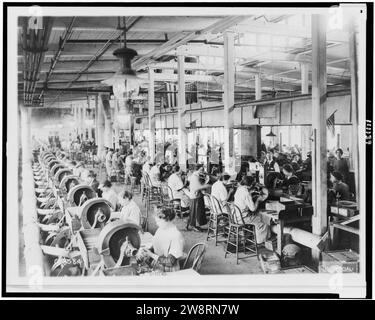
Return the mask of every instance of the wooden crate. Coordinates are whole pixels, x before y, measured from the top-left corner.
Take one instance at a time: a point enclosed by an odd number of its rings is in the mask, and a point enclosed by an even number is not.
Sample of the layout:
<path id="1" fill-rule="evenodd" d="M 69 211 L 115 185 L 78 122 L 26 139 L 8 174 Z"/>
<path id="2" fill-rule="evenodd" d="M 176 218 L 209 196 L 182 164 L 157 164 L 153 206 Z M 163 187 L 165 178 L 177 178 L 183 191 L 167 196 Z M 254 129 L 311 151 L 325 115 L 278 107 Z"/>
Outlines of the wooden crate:
<path id="1" fill-rule="evenodd" d="M 304 265 L 296 267 L 292 267 L 282 268 L 279 273 L 288 274 L 297 274 L 316 273 L 315 271 L 308 267 Z"/>
<path id="2" fill-rule="evenodd" d="M 339 201 L 338 203 L 338 207 L 337 205 L 331 206 L 331 213 L 345 217 L 351 217 L 357 214 L 358 214 L 357 204 L 355 202 L 347 201 Z"/>
<path id="3" fill-rule="evenodd" d="M 270 254 L 259 254 L 259 258 L 261 266 L 262 269 L 265 274 L 274 273 L 279 273 L 280 269 L 281 269 L 281 265 L 279 257 L 274 253 Z"/>
<path id="4" fill-rule="evenodd" d="M 348 250 L 340 250 L 334 251 L 322 252 L 322 257 L 319 268 L 320 272 L 327 273 L 335 273 L 339 272 L 346 273 L 359 273 L 359 254 L 349 248 Z"/>

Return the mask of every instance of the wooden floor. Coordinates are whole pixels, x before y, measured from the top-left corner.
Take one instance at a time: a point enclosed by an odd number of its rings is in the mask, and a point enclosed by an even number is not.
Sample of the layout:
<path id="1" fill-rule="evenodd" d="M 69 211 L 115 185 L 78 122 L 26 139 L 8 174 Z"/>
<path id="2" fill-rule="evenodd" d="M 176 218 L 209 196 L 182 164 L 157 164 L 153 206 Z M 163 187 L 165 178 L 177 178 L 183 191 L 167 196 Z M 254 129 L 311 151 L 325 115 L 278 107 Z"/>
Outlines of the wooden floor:
<path id="1" fill-rule="evenodd" d="M 236 263 L 235 255 L 228 255 L 225 260 L 224 255 L 225 251 L 224 246 L 224 242 L 215 245 L 213 240 L 206 241 L 206 232 L 186 231 L 186 218 L 182 219 L 176 217 L 174 222 L 182 233 L 185 240 L 184 252 L 188 252 L 193 245 L 200 242 L 206 243 L 207 247 L 205 256 L 201 266 L 200 273 L 203 274 L 252 274 L 263 273 L 257 257 L 251 257 L 240 260 L 238 266 Z M 148 224 L 148 231 L 153 234 L 154 234 L 157 228 L 154 219 L 151 214 Z M 143 205 L 139 194 L 135 194 L 134 199 L 142 211 L 146 211 Z M 114 186 L 116 192 L 120 192 L 128 187 L 123 184 L 115 183 Z"/>

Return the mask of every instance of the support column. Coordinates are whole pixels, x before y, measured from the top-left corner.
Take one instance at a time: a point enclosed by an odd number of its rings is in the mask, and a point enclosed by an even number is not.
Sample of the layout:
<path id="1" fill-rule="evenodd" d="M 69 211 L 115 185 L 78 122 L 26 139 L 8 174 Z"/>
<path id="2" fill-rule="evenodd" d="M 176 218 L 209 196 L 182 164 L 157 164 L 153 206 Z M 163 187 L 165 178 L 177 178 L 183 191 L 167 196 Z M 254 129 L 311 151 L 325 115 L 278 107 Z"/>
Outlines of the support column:
<path id="1" fill-rule="evenodd" d="M 76 138 L 80 135 L 80 131 L 79 120 L 80 116 L 79 115 L 78 105 L 74 105 L 76 106 L 73 108 L 75 108 L 76 118 Z"/>
<path id="2" fill-rule="evenodd" d="M 234 82 L 235 78 L 234 67 L 234 33 L 225 32 L 224 37 L 224 93 L 223 97 L 224 109 L 224 159 L 225 170 L 230 174 L 235 174 L 234 157 L 234 144 L 233 133 L 234 119 L 233 115 L 234 105 Z"/>
<path id="3" fill-rule="evenodd" d="M 186 151 L 187 147 L 187 137 L 185 116 L 186 112 L 185 107 L 186 103 L 185 84 L 185 55 L 178 55 L 178 62 L 177 60 L 178 66 L 178 100 L 177 98 L 178 106 L 178 119 L 177 123 L 178 127 L 178 160 L 180 168 L 184 171 L 187 169 L 187 155 Z"/>
<path id="4" fill-rule="evenodd" d="M 129 116 L 129 126 L 130 142 L 131 146 L 134 146 L 135 143 L 134 138 L 134 124 L 135 118 L 133 113 L 130 113 Z"/>
<path id="5" fill-rule="evenodd" d="M 78 110 L 78 128 L 79 136 L 82 141 L 83 138 L 83 122 L 82 105 L 80 104 L 77 106 Z"/>
<path id="6" fill-rule="evenodd" d="M 302 126 L 301 131 L 301 139 L 302 153 L 302 157 L 304 160 L 307 156 L 307 153 L 312 150 L 311 147 L 312 142 L 311 139 L 311 126 L 309 125 L 307 126 Z"/>
<path id="7" fill-rule="evenodd" d="M 90 99 L 88 99 L 88 107 L 87 105 L 88 109 L 87 110 L 89 111 L 87 115 L 87 117 L 90 121 L 90 123 L 87 127 L 88 131 L 88 138 L 90 141 L 93 137 L 92 132 L 93 127 L 92 124 L 93 115 L 92 114 L 93 110 L 90 107 Z"/>
<path id="8" fill-rule="evenodd" d="M 112 133 L 112 123 L 111 110 L 109 100 L 109 96 L 107 95 L 101 95 L 102 109 L 105 120 L 105 127 L 104 142 L 104 146 L 109 148 L 113 148 Z"/>
<path id="9" fill-rule="evenodd" d="M 155 157 L 155 114 L 154 93 L 154 69 L 150 68 L 148 70 L 148 78 L 149 82 L 148 93 L 148 110 L 149 132 L 149 155 L 151 159 L 151 161 L 154 161 Z"/>
<path id="10" fill-rule="evenodd" d="M 105 130 L 105 118 L 102 103 L 99 103 L 99 100 L 97 95 L 95 100 L 96 118 L 96 126 L 97 132 L 96 136 L 97 152 L 98 157 L 101 159 L 104 150 Z"/>
<path id="11" fill-rule="evenodd" d="M 258 74 L 255 74 L 255 99 L 257 100 L 261 100 L 262 98 L 262 92 L 261 81 L 261 77 L 260 73 L 256 73 Z"/>
<path id="12" fill-rule="evenodd" d="M 308 94 L 309 92 L 309 64 L 307 63 L 301 63 L 301 94 Z"/>
<path id="13" fill-rule="evenodd" d="M 326 111 L 327 74 L 326 57 L 326 19 L 323 15 L 313 14 L 312 17 L 312 121 L 313 137 L 312 160 L 312 201 L 314 212 L 312 223 L 312 230 L 314 234 L 323 235 L 327 229 L 327 150 L 326 141 L 327 137 L 326 128 L 326 120 L 327 116 Z M 318 252 L 313 253 L 314 260 L 318 261 Z"/>
<path id="14" fill-rule="evenodd" d="M 301 131 L 302 133 L 302 158 L 306 158 L 308 150 L 309 151 L 311 151 L 311 126 L 303 126 Z M 301 94 L 308 94 L 309 92 L 309 64 L 307 63 L 302 63 L 300 64 L 301 68 Z"/>
<path id="15" fill-rule="evenodd" d="M 351 132 L 352 146 L 351 144 L 352 151 L 352 155 L 354 174 L 356 200 L 359 205 L 360 201 L 359 166 L 359 149 L 358 140 L 359 142 L 358 133 L 358 69 L 357 48 L 357 44 L 356 29 L 353 20 L 350 25 L 349 38 L 349 54 L 350 62 L 351 84 L 351 116 L 352 128 Z"/>
<path id="16" fill-rule="evenodd" d="M 261 100 L 262 96 L 261 80 L 260 73 L 256 73 L 254 77 L 255 83 L 255 100 Z M 253 106 L 252 109 L 253 116 L 255 119 L 256 114 L 257 106 Z"/>
<path id="17" fill-rule="evenodd" d="M 78 118 L 77 109 L 75 105 L 72 105 L 73 114 L 74 124 L 73 133 L 73 137 L 72 137 L 74 141 L 77 137 L 78 131 L 77 132 L 78 124 Z"/>
<path id="18" fill-rule="evenodd" d="M 86 123 L 87 115 L 85 103 L 82 103 L 81 107 L 82 119 L 82 126 L 83 140 L 86 140 L 86 131 L 87 127 Z"/>
<path id="19" fill-rule="evenodd" d="M 114 122 L 113 121 L 114 126 L 114 135 L 115 145 L 115 149 L 119 149 L 119 132 L 120 128 L 118 120 L 119 106 L 118 101 L 115 101 L 115 105 L 114 112 L 113 111 L 114 117 L 113 116 Z"/>

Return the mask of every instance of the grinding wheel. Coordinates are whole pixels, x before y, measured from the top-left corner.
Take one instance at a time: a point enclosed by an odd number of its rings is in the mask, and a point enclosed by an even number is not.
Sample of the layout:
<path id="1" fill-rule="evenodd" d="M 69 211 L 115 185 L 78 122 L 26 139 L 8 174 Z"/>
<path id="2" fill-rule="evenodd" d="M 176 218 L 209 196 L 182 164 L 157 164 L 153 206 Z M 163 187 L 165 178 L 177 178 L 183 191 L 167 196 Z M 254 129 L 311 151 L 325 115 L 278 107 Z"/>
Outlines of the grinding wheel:
<path id="1" fill-rule="evenodd" d="M 54 180 L 58 182 L 59 183 L 60 183 L 64 176 L 68 175 L 72 175 L 72 173 L 69 169 L 65 168 L 63 169 L 61 169 L 57 171 L 54 177 Z"/>
<path id="2" fill-rule="evenodd" d="M 82 225 L 84 229 L 89 229 L 103 227 L 107 223 L 110 218 L 112 205 L 109 201 L 101 198 L 96 198 L 88 200 L 84 203 L 78 213 L 78 215 L 81 220 Z M 98 212 L 100 208 L 100 216 L 96 216 Z"/>
<path id="3" fill-rule="evenodd" d="M 77 206 L 81 205 L 80 204 L 81 196 L 86 195 L 87 199 L 87 200 L 92 199 L 97 197 L 96 193 L 95 192 L 92 187 L 88 185 L 81 184 L 75 186 L 69 190 L 67 197 L 68 202 Z"/>
<path id="4" fill-rule="evenodd" d="M 41 180 L 39 181 L 34 181 L 35 185 L 40 188 L 43 188 L 43 186 L 47 186 L 48 182 L 45 180 Z"/>
<path id="5" fill-rule="evenodd" d="M 72 181 L 75 180 L 78 186 L 80 179 L 78 176 L 72 175 L 65 175 L 61 181 L 59 187 L 60 190 L 66 190 L 64 191 L 69 192 L 69 186 Z"/>
<path id="6" fill-rule="evenodd" d="M 60 164 L 61 164 L 59 160 L 55 159 L 49 162 L 48 163 L 48 168 L 51 170 L 55 165 Z"/>
<path id="7" fill-rule="evenodd" d="M 63 164 L 59 163 L 55 164 L 51 169 L 50 172 L 51 176 L 54 176 L 57 172 L 59 170 L 65 168 L 65 166 Z"/>
<path id="8" fill-rule="evenodd" d="M 127 239 L 131 244 L 134 248 L 139 249 L 141 244 L 141 240 L 139 235 L 140 227 L 135 224 L 131 223 L 125 223 L 121 221 L 113 221 L 115 222 L 108 223 L 102 230 L 99 235 L 97 247 L 99 252 L 102 256 L 104 264 L 108 268 L 112 268 L 116 266 L 117 261 L 120 257 L 121 247 Z M 123 266 L 128 265 L 131 258 L 125 255 L 120 265 Z"/>
<path id="9" fill-rule="evenodd" d="M 55 156 L 52 154 L 47 154 L 42 157 L 42 161 L 46 163 L 51 159 L 55 159 Z"/>
<path id="10" fill-rule="evenodd" d="M 58 163 L 58 161 L 55 157 L 51 157 L 49 158 L 44 162 L 45 166 L 48 166 L 46 167 L 51 168 L 50 166 L 52 163 L 52 167 L 55 163 Z"/>

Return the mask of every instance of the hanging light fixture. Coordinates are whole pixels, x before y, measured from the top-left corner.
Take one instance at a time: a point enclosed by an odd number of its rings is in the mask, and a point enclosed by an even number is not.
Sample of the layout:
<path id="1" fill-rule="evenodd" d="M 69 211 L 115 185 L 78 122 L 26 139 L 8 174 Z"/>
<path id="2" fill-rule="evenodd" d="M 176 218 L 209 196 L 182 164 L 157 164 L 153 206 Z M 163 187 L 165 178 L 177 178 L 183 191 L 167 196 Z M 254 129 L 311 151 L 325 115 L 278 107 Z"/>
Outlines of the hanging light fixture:
<path id="1" fill-rule="evenodd" d="M 131 60 L 139 54 L 133 49 L 127 47 L 126 40 L 126 21 L 125 17 L 122 17 L 123 21 L 123 27 L 120 26 L 120 16 L 118 19 L 118 29 L 123 29 L 123 47 L 116 49 L 113 53 L 114 56 L 119 59 L 120 66 L 120 70 L 115 73 L 115 75 L 108 79 L 101 81 L 107 85 L 112 86 L 113 93 L 117 100 L 123 100 L 129 99 L 132 93 L 138 95 L 139 87 L 146 80 L 137 77 L 136 73 L 131 67 Z"/>
<path id="2" fill-rule="evenodd" d="M 90 130 L 94 123 L 94 122 L 91 111 L 93 110 L 90 107 L 90 98 L 88 92 L 87 93 L 87 108 L 85 108 L 86 113 L 85 122 L 86 126 L 89 127 L 89 131 Z"/>
<path id="3" fill-rule="evenodd" d="M 265 136 L 270 137 L 275 137 L 277 136 L 273 133 L 272 128 L 274 127 L 271 126 L 270 132 Z"/>

